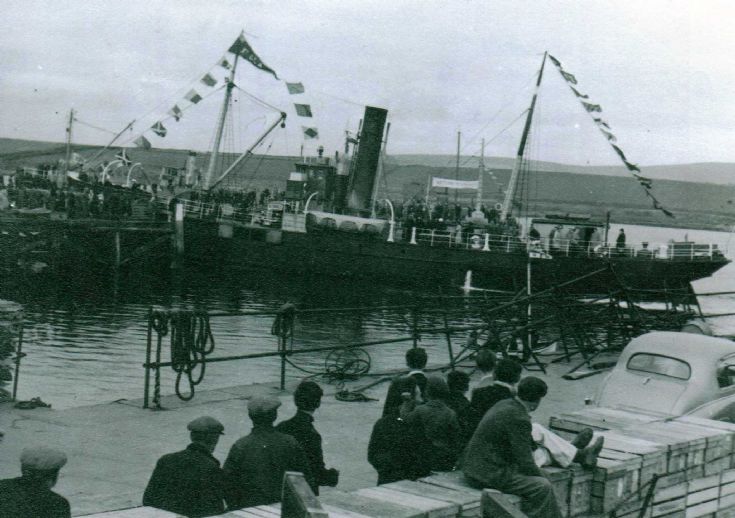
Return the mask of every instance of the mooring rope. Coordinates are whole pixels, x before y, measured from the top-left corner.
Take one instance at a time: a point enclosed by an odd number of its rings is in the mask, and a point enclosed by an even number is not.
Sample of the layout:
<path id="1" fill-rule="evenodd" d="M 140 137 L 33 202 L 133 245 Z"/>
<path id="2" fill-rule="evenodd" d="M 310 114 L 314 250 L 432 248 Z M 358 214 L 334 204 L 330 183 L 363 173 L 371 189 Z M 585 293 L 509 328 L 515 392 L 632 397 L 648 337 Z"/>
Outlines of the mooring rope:
<path id="1" fill-rule="evenodd" d="M 170 313 L 171 333 L 171 356 L 172 368 L 177 374 L 175 388 L 177 396 L 184 401 L 190 400 L 194 397 L 195 387 L 203 380 L 206 369 L 206 365 L 203 361 L 206 356 L 214 351 L 215 345 L 208 314 L 202 311 L 178 311 Z M 189 387 L 189 395 L 184 395 L 181 390 L 181 381 L 185 374 Z M 198 366 L 200 369 L 198 375 L 193 375 Z"/>

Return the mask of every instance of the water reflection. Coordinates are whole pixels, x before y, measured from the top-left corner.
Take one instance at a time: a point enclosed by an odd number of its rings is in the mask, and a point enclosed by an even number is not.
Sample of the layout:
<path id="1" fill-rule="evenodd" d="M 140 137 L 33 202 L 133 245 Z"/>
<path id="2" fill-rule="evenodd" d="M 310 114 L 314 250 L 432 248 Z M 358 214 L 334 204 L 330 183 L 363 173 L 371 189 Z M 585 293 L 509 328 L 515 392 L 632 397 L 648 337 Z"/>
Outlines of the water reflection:
<path id="1" fill-rule="evenodd" d="M 405 290 L 320 276 L 289 276 L 261 269 L 235 275 L 223 270 L 191 270 L 183 272 L 132 270 L 115 281 L 109 276 L 74 276 L 62 283 L 41 277 L 1 280 L 0 297 L 23 303 L 27 317 L 24 349 L 29 355 L 23 360 L 18 395 L 23 399 L 39 396 L 57 408 L 142 397 L 147 321 L 147 310 L 152 306 L 187 308 L 200 306 L 212 311 L 274 310 L 286 302 L 293 302 L 304 308 L 403 305 L 415 303 L 417 294 Z M 300 316 L 296 328 L 295 348 L 352 343 L 410 334 L 411 311 L 403 309 L 380 309 L 362 313 L 312 314 Z M 276 351 L 276 338 L 270 334 L 272 317 L 256 316 L 219 317 L 212 321 L 218 355 Z M 278 379 L 278 362 L 274 357 L 255 360 L 210 364 L 200 389 L 205 389 Z M 370 347 L 375 372 L 403 365 L 403 354 L 408 344 Z M 699 292 L 735 290 L 735 267 L 731 263 L 712 278 L 696 282 L 695 287 Z M 705 312 L 735 312 L 735 296 L 723 296 L 702 300 Z M 438 336 L 422 336 L 422 345 L 428 347 L 433 361 L 444 362 L 447 356 L 445 339 Z M 690 239 L 720 242 L 724 246 L 729 240 L 729 234 L 708 232 L 701 236 L 695 231 L 687 231 Z M 296 359 L 298 364 L 309 370 L 323 368 L 325 353 Z M 735 318 L 722 318 L 712 322 L 716 332 L 735 335 Z M 420 314 L 420 325 L 439 328 L 444 324 L 442 314 Z M 174 377 L 170 369 L 163 369 L 163 393 L 173 393 Z M 453 323 L 466 323 L 472 318 L 455 313 L 449 316 Z M 639 227 L 626 226 L 626 232 L 644 235 Z M 299 377 L 304 374 L 289 367 L 288 376 Z M 468 297 L 469 304 L 482 298 L 480 294 Z M 425 290 L 424 295 L 440 295 Z"/>

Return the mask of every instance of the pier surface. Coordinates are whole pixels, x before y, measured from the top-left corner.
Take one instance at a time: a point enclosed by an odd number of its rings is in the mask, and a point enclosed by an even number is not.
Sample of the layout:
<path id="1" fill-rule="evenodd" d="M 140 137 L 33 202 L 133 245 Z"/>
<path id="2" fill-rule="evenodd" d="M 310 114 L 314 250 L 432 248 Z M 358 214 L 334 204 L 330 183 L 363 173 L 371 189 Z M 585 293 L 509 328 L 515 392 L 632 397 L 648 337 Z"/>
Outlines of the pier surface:
<path id="1" fill-rule="evenodd" d="M 67 452 L 70 462 L 63 468 L 55 491 L 69 499 L 74 516 L 141 505 L 142 495 L 157 460 L 161 455 L 185 448 L 189 441 L 187 423 L 198 416 L 210 415 L 220 420 L 226 429 L 214 453 L 223 463 L 231 446 L 237 439 L 250 432 L 251 424 L 246 412 L 246 400 L 256 394 L 270 393 L 278 396 L 283 403 L 279 411 L 279 421 L 290 417 L 295 410 L 291 395 L 294 385 L 282 393 L 274 383 L 242 386 L 198 392 L 191 402 L 181 402 L 174 396 L 164 396 L 162 404 L 166 411 L 142 410 L 142 400 L 127 400 L 62 410 L 39 408 L 31 410 L 14 409 L 11 404 L 0 405 L 0 427 L 7 433 L 0 447 L 0 478 L 17 477 L 20 473 L 19 458 L 22 448 L 43 444 Z M 387 382 L 366 391 L 366 395 L 379 400 L 368 402 L 344 402 L 336 400 L 334 385 L 322 384 L 325 393 L 314 424 L 322 435 L 326 464 L 341 471 L 338 490 L 347 491 L 376 486 L 377 474 L 367 460 L 367 447 L 373 424 L 381 415 Z M 581 409 L 585 397 L 592 397 L 604 374 L 575 381 L 561 380 L 561 375 L 570 369 L 569 364 L 550 365 L 549 375 L 524 371 L 524 375 L 536 375 L 546 380 L 550 390 L 533 418 L 546 425 L 551 415 Z M 365 378 L 352 384 L 352 388 L 368 385 L 371 379 Z M 325 495 L 331 488 L 323 488 Z"/>

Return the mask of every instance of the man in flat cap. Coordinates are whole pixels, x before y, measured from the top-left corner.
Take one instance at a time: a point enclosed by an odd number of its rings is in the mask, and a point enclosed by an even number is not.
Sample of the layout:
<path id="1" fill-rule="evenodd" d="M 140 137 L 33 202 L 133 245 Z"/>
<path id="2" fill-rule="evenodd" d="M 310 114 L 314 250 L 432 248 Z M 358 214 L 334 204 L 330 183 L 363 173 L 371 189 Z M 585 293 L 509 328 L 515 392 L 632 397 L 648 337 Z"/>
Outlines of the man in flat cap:
<path id="1" fill-rule="evenodd" d="M 319 496 L 319 486 L 328 486 L 333 487 L 337 485 L 339 476 L 339 471 L 333 468 L 327 469 L 324 461 L 322 445 L 322 437 L 313 425 L 314 420 L 313 413 L 320 407 L 323 394 L 322 388 L 314 381 L 307 380 L 300 383 L 294 392 L 294 401 L 297 408 L 296 414 L 290 419 L 279 423 L 276 427 L 277 431 L 291 436 L 299 443 L 307 457 L 314 484 L 311 490 Z"/>
<path id="2" fill-rule="evenodd" d="M 71 516 L 69 503 L 66 499 L 51 490 L 57 481 L 60 470 L 67 462 L 67 458 L 64 453 L 53 449 L 42 447 L 23 449 L 20 459 L 22 476 L 17 478 L 0 480 L 0 517 L 27 518 L 67 518 Z"/>
<path id="3" fill-rule="evenodd" d="M 253 425 L 251 433 L 241 438 L 232 446 L 224 466 L 225 472 L 229 482 L 231 493 L 228 498 L 228 503 L 232 509 L 270 504 L 281 501 L 282 480 L 286 471 L 302 472 L 312 488 L 314 484 L 305 453 L 293 437 L 276 431 L 273 425 L 277 417 L 277 410 L 281 403 L 278 399 L 272 396 L 255 396 L 248 402 L 248 413 Z"/>
<path id="4" fill-rule="evenodd" d="M 212 454 L 224 429 L 223 425 L 214 417 L 204 416 L 191 421 L 187 427 L 190 432 L 191 443 L 184 450 L 165 455 L 159 459 L 144 494 L 143 504 L 193 518 L 212 516 L 225 513 L 224 499 L 226 494 L 225 479 L 218 460 Z"/>

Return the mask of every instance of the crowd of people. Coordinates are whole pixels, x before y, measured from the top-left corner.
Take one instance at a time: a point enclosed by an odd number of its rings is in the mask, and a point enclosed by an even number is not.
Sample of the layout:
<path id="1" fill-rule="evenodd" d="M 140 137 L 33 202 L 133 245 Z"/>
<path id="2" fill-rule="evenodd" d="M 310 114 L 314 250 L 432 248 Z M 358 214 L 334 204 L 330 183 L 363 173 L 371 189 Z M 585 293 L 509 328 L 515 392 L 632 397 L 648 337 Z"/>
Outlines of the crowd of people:
<path id="1" fill-rule="evenodd" d="M 510 358 L 497 359 L 497 352 L 485 347 L 475 353 L 475 362 L 481 376 L 468 397 L 471 376 L 466 372 L 454 369 L 445 377 L 425 372 L 428 357 L 425 348 L 409 348 L 405 360 L 410 372 L 392 379 L 385 398 L 382 415 L 372 428 L 366 459 L 376 469 L 378 485 L 406 479 L 411 480 L 442 471 L 462 470 L 468 484 L 478 488 L 492 488 L 521 497 L 522 510 L 530 517 L 556 518 L 562 516 L 549 480 L 544 476 L 543 466 L 567 467 L 573 463 L 593 468 L 604 443 L 601 437 L 594 440 L 592 430 L 584 430 L 570 443 L 531 419 L 531 415 L 548 391 L 545 381 L 533 376 L 521 377 L 522 365 Z M 225 427 L 211 416 L 202 416 L 187 424 L 191 442 L 184 450 L 164 455 L 158 461 L 143 494 L 143 504 L 190 517 L 213 516 L 231 510 L 279 502 L 285 472 L 301 472 L 316 496 L 320 487 L 338 485 L 340 471 L 326 467 L 321 436 L 314 426 L 315 413 L 321 404 L 323 390 L 315 381 L 305 380 L 298 385 L 293 395 L 297 413 L 276 425 L 280 400 L 273 396 L 256 396 L 249 399 L 247 407 L 252 426 L 250 433 L 233 443 L 223 467 L 213 454 Z M 28 448 L 21 453 L 21 477 L 0 481 L 0 516 L 69 518 L 69 501 L 51 490 L 67 460 L 63 452 L 46 448 Z"/>

